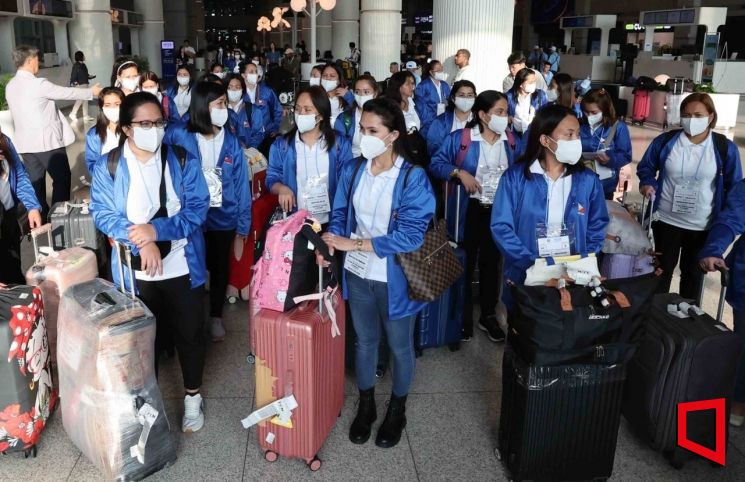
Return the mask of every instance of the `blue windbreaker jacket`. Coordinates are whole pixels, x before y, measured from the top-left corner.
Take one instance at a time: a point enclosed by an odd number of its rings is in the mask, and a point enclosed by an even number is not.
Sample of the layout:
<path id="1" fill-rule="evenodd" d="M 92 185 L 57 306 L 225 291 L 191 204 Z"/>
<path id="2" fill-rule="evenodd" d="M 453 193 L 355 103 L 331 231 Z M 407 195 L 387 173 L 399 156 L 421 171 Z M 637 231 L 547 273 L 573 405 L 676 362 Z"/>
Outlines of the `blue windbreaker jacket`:
<path id="1" fill-rule="evenodd" d="M 0 135 L 4 137 L 9 149 L 13 161 L 11 166 L 8 180 L 14 202 L 17 205 L 19 201 L 22 202 L 28 211 L 35 210 L 41 210 L 41 206 L 36 195 L 25 167 L 10 138 L 1 133 Z M 1 210 L 3 205 L 0 205 Z"/>
<path id="2" fill-rule="evenodd" d="M 442 99 L 439 94 L 433 78 L 429 76 L 422 80 L 415 90 L 415 108 L 419 116 L 421 123 L 421 133 L 426 139 L 429 127 L 437 116 L 437 105 L 441 102 L 447 104 L 451 89 L 449 85 L 444 81 L 440 81 L 440 90 L 442 94 Z"/>
<path id="3" fill-rule="evenodd" d="M 606 167 L 612 169 L 613 173 L 612 177 L 601 181 L 605 193 L 609 194 L 615 191 L 618 184 L 618 178 L 620 169 L 631 162 L 632 158 L 632 146 L 628 128 L 624 122 L 620 120 L 617 123 L 616 132 L 606 154 L 611 158 L 605 166 Z M 613 126 L 602 126 L 597 128 L 594 134 L 586 120 L 580 123 L 580 135 L 584 152 L 596 152 L 602 143 L 607 137 Z"/>

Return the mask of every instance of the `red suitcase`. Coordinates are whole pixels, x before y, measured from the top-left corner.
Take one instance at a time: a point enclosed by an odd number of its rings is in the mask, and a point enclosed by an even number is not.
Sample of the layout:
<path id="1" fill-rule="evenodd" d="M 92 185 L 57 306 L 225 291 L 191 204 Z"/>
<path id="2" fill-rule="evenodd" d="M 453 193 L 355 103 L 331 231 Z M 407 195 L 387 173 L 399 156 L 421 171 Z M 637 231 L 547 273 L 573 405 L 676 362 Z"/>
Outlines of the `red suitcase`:
<path id="1" fill-rule="evenodd" d="M 312 471 L 318 470 L 322 464 L 317 454 L 341 413 L 344 401 L 345 304 L 338 289 L 327 293 L 319 308 L 319 301 L 306 301 L 286 313 L 263 309 L 253 316 L 250 327 L 253 352 L 256 358 L 256 407 L 264 407 L 280 399 L 293 395 L 297 403 L 289 420 L 289 426 L 282 426 L 277 418 L 258 421 L 258 438 L 266 460 L 273 462 L 280 456 L 304 459 Z M 332 308 L 338 330 L 334 337 L 334 323 L 329 315 L 329 304 Z"/>
<path id="2" fill-rule="evenodd" d="M 649 115 L 650 111 L 650 100 L 651 102 L 650 92 L 642 90 L 637 90 L 634 94 L 633 119 L 634 122 L 639 122 L 643 124 Z"/>

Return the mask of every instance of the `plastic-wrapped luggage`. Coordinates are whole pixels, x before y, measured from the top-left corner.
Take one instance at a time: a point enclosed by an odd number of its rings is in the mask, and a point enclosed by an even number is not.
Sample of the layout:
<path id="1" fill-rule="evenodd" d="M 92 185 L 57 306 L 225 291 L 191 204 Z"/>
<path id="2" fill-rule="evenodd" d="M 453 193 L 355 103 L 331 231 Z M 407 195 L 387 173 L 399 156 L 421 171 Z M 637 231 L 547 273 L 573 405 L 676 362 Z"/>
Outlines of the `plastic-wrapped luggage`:
<path id="1" fill-rule="evenodd" d="M 64 429 L 73 442 L 104 475 L 107 479 L 126 480 L 140 480 L 176 461 L 176 447 L 172 436 L 154 371 L 155 318 L 142 302 L 119 291 L 113 284 L 98 278 L 70 287 L 63 295 L 60 306 L 58 358 L 58 367 Z"/>
<path id="2" fill-rule="evenodd" d="M 50 349 L 52 360 L 56 360 L 57 322 L 60 297 L 70 286 L 96 278 L 98 274 L 96 256 L 92 251 L 82 248 L 70 248 L 59 251 L 52 251 L 46 255 L 42 254 L 37 242 L 37 237 L 47 233 L 50 251 L 52 246 L 51 237 L 51 225 L 47 224 L 37 229 L 32 230 L 31 234 L 36 255 L 36 263 L 30 267 L 26 274 L 26 282 L 32 286 L 38 286 L 41 290 Z"/>
<path id="3" fill-rule="evenodd" d="M 57 400 L 57 393 L 53 386 L 52 378 L 51 357 L 49 352 L 41 291 L 35 287 L 18 285 L 0 288 L 0 453 L 23 452 L 27 456 L 31 453 L 36 454 L 36 445 Z"/>
<path id="4" fill-rule="evenodd" d="M 654 199 L 648 202 L 644 197 L 641 212 L 641 225 L 637 220 L 623 205 L 613 201 L 606 201 L 610 220 L 606 228 L 606 234 L 603 249 L 604 254 L 600 268 L 601 275 L 609 279 L 626 278 L 648 274 L 654 272 L 656 268 L 655 249 L 651 222 Z"/>

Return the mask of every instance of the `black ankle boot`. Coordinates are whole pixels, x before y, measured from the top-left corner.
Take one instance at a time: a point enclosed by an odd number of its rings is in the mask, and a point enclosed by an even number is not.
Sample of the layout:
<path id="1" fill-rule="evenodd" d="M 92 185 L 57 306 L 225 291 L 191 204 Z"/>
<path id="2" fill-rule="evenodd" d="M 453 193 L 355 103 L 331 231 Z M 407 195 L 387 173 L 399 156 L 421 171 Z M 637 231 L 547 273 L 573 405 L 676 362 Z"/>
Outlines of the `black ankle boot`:
<path id="1" fill-rule="evenodd" d="M 379 429 L 375 442 L 378 447 L 385 448 L 390 448 L 395 446 L 400 440 L 402 432 L 406 425 L 405 406 L 407 396 L 399 397 L 392 395 L 385 418 Z"/>
<path id="2" fill-rule="evenodd" d="M 373 388 L 366 390 L 360 390 L 360 396 L 357 414 L 350 428 L 349 438 L 352 443 L 359 444 L 363 444 L 369 439 L 373 422 L 377 419 L 377 414 Z"/>

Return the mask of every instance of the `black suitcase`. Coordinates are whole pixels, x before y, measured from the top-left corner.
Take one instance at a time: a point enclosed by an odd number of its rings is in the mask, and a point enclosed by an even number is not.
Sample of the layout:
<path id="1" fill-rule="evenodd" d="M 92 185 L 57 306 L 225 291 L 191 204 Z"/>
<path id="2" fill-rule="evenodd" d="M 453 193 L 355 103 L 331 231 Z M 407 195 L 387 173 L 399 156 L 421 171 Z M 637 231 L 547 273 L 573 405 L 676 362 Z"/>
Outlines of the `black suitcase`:
<path id="1" fill-rule="evenodd" d="M 560 481 L 605 479 L 611 476 L 615 457 L 625 375 L 624 365 L 585 364 L 581 365 L 541 366 L 526 364 L 507 343 L 505 347 L 502 370 L 503 385 L 497 456 L 505 464 L 511 480 L 545 480 Z"/>
<path id="2" fill-rule="evenodd" d="M 684 302 L 695 303 L 676 294 L 661 294 L 654 297 L 649 317 L 637 351 L 627 367 L 628 378 L 623 409 L 623 413 L 633 428 L 653 449 L 664 452 L 674 467 L 679 468 L 694 455 L 677 445 L 677 407 L 679 403 L 731 397 L 734 385 L 737 363 L 741 353 L 742 343 L 740 337 L 721 323 L 728 276 L 724 272 L 717 320 L 706 314 L 690 316 L 682 319 L 668 313 L 667 306 Z M 703 411 L 687 416 L 687 438 L 712 449 L 715 445 L 716 423 L 712 411 Z M 728 435 L 728 425 L 725 421 L 725 442 Z M 728 403 L 724 421 L 730 417 Z"/>

